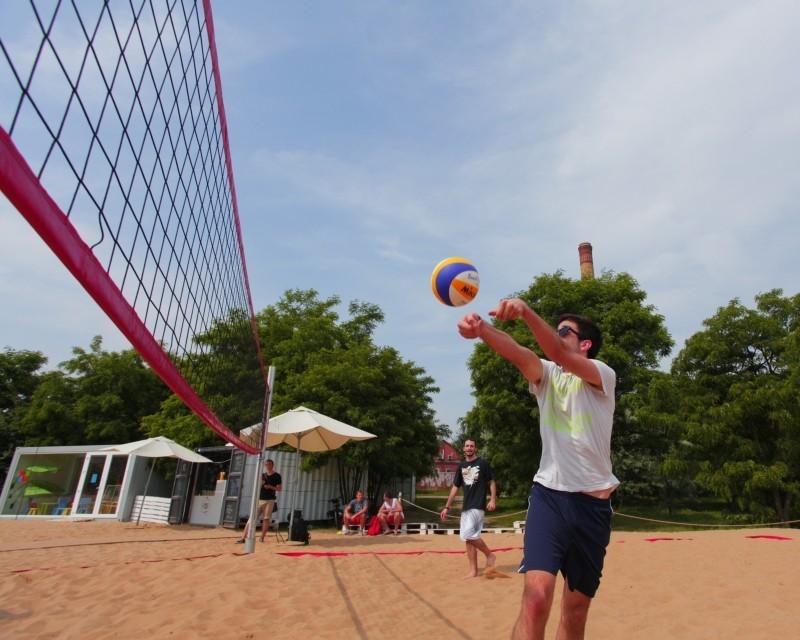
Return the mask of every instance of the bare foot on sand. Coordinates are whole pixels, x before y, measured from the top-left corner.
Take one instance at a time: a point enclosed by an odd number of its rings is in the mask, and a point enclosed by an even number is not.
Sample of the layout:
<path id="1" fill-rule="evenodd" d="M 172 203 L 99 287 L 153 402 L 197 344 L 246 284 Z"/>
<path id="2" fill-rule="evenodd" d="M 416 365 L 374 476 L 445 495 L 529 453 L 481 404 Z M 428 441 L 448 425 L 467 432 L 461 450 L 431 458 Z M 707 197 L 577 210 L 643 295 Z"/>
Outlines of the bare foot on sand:
<path id="1" fill-rule="evenodd" d="M 464 579 L 464 580 L 474 578 L 478 576 L 478 575 L 477 571 L 469 571 L 471 572 L 461 578 Z"/>
<path id="2" fill-rule="evenodd" d="M 492 579 L 500 573 L 494 567 L 496 560 L 496 555 L 493 553 L 489 553 L 487 556 L 486 565 L 484 575 L 487 578 Z"/>

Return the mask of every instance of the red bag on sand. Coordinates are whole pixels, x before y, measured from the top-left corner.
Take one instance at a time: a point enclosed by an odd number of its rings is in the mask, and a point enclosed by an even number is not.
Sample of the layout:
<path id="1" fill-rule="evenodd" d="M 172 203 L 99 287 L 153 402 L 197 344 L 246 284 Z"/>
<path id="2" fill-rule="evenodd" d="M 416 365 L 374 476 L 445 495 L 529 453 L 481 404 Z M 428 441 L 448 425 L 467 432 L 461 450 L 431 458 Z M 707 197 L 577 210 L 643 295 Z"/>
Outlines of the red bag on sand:
<path id="1" fill-rule="evenodd" d="M 381 534 L 381 526 L 380 521 L 377 517 L 373 517 L 370 524 L 368 531 L 368 536 L 375 536 Z"/>

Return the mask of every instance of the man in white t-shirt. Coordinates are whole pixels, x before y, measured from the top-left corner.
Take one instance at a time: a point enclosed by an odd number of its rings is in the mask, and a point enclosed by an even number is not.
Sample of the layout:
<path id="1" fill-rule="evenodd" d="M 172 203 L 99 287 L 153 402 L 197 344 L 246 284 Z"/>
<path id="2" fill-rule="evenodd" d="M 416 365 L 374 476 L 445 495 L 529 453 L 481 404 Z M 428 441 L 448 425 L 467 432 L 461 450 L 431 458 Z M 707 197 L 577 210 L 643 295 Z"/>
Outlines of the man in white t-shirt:
<path id="1" fill-rule="evenodd" d="M 570 314 L 560 316 L 555 331 L 521 299 L 506 299 L 490 315 L 502 321 L 523 319 L 547 358 L 543 359 L 473 312 L 463 317 L 458 326 L 461 336 L 471 339 L 478 338 L 517 367 L 526 379 L 540 407 L 540 432 L 542 439 L 542 455 L 531 492 L 525 531 L 523 558 L 519 570 L 525 577 L 521 609 L 512 637 L 516 639 L 543 639 L 554 594 L 557 573 L 561 572 L 565 579 L 557 638 L 583 638 L 589 607 L 599 585 L 606 548 L 610 540 L 611 522 L 610 496 L 619 483 L 611 470 L 610 443 L 615 403 L 616 374 L 606 363 L 594 359 L 602 344 L 601 332 L 590 319 Z"/>

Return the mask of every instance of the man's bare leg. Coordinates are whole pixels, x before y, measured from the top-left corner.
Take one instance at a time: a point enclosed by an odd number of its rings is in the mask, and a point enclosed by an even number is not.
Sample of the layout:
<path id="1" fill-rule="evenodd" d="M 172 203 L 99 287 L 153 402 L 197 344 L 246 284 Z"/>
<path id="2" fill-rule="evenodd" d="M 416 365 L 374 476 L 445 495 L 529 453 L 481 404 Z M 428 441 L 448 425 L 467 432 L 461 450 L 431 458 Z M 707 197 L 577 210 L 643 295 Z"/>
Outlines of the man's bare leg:
<path id="1" fill-rule="evenodd" d="M 546 626 L 552 605 L 556 580 L 556 576 L 544 571 L 526 571 L 520 612 L 512 633 L 512 640 L 543 640 Z"/>
<path id="2" fill-rule="evenodd" d="M 487 559 L 487 568 L 492 567 L 496 560 L 496 556 L 491 551 L 483 540 L 479 538 L 478 539 L 466 541 L 466 552 L 470 566 L 470 572 L 463 579 L 473 578 L 479 576 L 478 561 L 478 552 L 479 550 L 485 554 Z"/>
<path id="3" fill-rule="evenodd" d="M 493 567 L 496 561 L 496 555 L 492 552 L 488 546 L 480 537 L 476 539 L 467 541 L 467 544 L 473 546 L 477 550 L 482 552 L 486 557 L 486 567 L 488 568 Z"/>
<path id="4" fill-rule="evenodd" d="M 570 591 L 565 580 L 562 596 L 561 609 L 561 617 L 556 636 L 557 640 L 583 640 L 585 633 L 585 629 L 588 617 L 589 608 L 591 604 L 592 598 L 576 590 Z"/>
<path id="5" fill-rule="evenodd" d="M 474 578 L 478 576 L 477 556 L 477 549 L 467 541 L 466 544 L 466 553 L 470 568 L 469 573 L 462 577 L 466 579 Z"/>

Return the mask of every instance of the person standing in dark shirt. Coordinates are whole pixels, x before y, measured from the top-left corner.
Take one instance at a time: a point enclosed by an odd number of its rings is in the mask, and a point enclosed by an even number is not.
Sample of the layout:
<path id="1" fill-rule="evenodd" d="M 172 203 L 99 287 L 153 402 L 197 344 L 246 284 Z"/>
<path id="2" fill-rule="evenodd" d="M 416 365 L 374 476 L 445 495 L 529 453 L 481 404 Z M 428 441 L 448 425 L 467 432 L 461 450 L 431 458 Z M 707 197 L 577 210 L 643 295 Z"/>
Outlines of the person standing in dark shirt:
<path id="1" fill-rule="evenodd" d="M 485 554 L 487 570 L 495 565 L 495 556 L 480 536 L 484 523 L 485 508 L 493 512 L 496 507 L 496 484 L 489 463 L 477 455 L 476 443 L 472 440 L 467 440 L 464 445 L 465 461 L 462 461 L 456 473 L 446 505 L 439 516 L 444 521 L 459 488 L 463 486 L 464 496 L 460 524 L 460 539 L 465 541 L 470 570 L 465 579 L 478 577 L 478 550 Z M 490 494 L 488 506 L 486 502 L 487 488 Z"/>
<path id="2" fill-rule="evenodd" d="M 263 518 L 263 522 L 260 539 L 263 544 L 269 526 L 270 520 L 276 501 L 276 492 L 282 491 L 282 479 L 280 474 L 275 471 L 273 460 L 269 459 L 265 461 L 265 471 L 262 475 L 262 482 L 260 486 L 259 503 L 256 518 L 256 524 L 259 518 Z M 245 527 L 242 537 L 236 541 L 240 544 L 244 543 L 248 535 L 252 520 L 250 517 Z"/>

